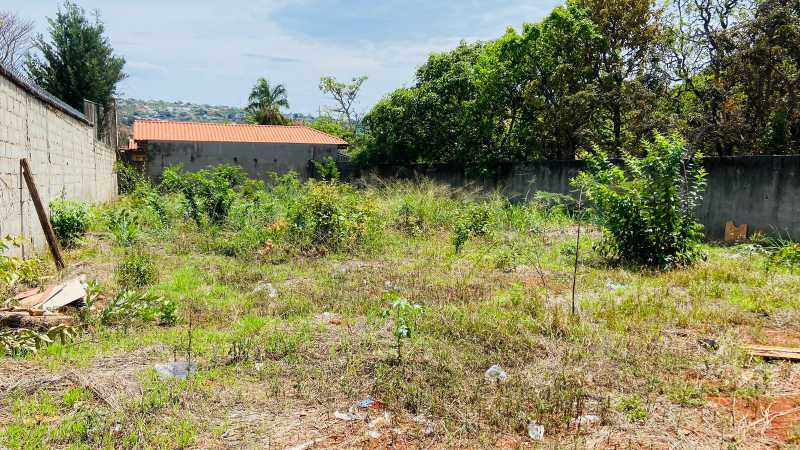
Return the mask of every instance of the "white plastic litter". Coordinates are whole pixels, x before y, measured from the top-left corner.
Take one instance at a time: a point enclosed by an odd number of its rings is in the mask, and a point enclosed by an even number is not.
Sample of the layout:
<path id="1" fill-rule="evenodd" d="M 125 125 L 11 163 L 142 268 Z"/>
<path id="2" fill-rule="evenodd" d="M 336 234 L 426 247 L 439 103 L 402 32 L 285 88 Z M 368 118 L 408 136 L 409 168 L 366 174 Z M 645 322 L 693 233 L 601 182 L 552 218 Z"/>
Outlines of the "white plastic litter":
<path id="1" fill-rule="evenodd" d="M 349 410 L 351 411 L 344 412 L 336 411 L 333 415 L 337 418 L 344 421 L 350 421 L 365 420 L 366 415 L 355 411 Z"/>
<path id="2" fill-rule="evenodd" d="M 529 437 L 534 441 L 542 441 L 544 438 L 544 434 L 545 430 L 543 425 L 536 424 L 535 422 L 530 422 L 527 428 Z"/>
<path id="3" fill-rule="evenodd" d="M 485 380 L 488 382 L 502 383 L 506 381 L 509 375 L 498 365 L 492 365 L 485 373 Z"/>
<path id="4" fill-rule="evenodd" d="M 587 427 L 601 423 L 601 418 L 596 415 L 583 415 L 573 420 L 573 426 L 578 427 Z"/>
<path id="5" fill-rule="evenodd" d="M 613 282 L 614 281 L 608 281 L 606 284 L 607 288 L 608 288 L 613 291 L 622 291 L 626 289 L 627 287 L 626 285 Z"/>
<path id="6" fill-rule="evenodd" d="M 190 373 L 194 373 L 198 370 L 196 366 L 193 362 L 190 367 L 186 361 L 178 361 L 176 362 L 172 362 L 157 364 L 155 365 L 155 369 L 161 379 L 169 379 L 171 378 L 186 379 Z"/>

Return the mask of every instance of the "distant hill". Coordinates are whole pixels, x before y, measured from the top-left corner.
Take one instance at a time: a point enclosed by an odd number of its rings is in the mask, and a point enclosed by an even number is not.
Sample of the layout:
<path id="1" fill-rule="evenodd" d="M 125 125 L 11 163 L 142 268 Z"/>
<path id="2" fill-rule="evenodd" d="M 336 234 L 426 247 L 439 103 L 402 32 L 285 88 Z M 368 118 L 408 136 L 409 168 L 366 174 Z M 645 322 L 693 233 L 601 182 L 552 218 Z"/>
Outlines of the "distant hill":
<path id="1" fill-rule="evenodd" d="M 218 106 L 203 104 L 195 104 L 181 101 L 175 102 L 156 100 L 122 99 L 118 99 L 117 104 L 119 123 L 124 126 L 132 126 L 134 119 L 146 119 L 195 122 L 239 123 L 245 123 L 245 113 L 243 108 L 228 106 Z M 314 120 L 312 116 L 294 113 L 286 115 L 295 122 L 307 122 Z"/>

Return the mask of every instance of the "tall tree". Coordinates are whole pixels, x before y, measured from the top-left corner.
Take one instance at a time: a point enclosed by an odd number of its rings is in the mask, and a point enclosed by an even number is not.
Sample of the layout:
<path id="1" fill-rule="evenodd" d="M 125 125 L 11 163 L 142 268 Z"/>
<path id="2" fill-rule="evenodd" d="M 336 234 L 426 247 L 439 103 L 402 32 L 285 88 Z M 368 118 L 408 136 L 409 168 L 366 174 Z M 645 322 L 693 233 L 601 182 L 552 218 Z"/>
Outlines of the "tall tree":
<path id="1" fill-rule="evenodd" d="M 612 145 L 616 152 L 623 150 L 623 130 L 625 118 L 625 83 L 641 79 L 647 75 L 648 66 L 657 54 L 658 43 L 662 36 L 660 19 L 661 9 L 657 7 L 655 0 L 571 0 L 571 6 L 586 9 L 598 32 L 602 37 L 602 44 L 597 54 L 598 76 L 602 105 L 606 110 L 611 121 Z"/>
<path id="2" fill-rule="evenodd" d="M 273 87 L 267 79 L 263 78 L 259 78 L 251 91 L 249 98 L 249 104 L 246 109 L 247 117 L 250 122 L 264 125 L 283 125 L 289 122 L 281 112 L 281 108 L 289 108 L 289 104 L 287 96 L 287 90 L 283 84 L 277 84 Z"/>
<path id="3" fill-rule="evenodd" d="M 109 107 L 117 90 L 118 83 L 127 77 L 123 70 L 125 62 L 124 58 L 115 55 L 98 12 L 94 12 L 93 21 L 86 17 L 85 11 L 72 1 L 66 0 L 53 19 L 49 17 L 49 41 L 41 34 L 34 39 L 35 53 L 25 62 L 29 76 L 42 87 L 74 108 L 82 111 L 84 99 L 95 102 L 105 108 Z M 98 119 L 102 129 L 102 114 Z"/>
<path id="4" fill-rule="evenodd" d="M 331 96 L 337 104 L 331 109 L 345 118 L 350 129 L 355 133 L 358 120 L 358 114 L 355 110 L 354 105 L 363 83 L 367 80 L 367 76 L 360 76 L 362 77 L 353 78 L 350 83 L 339 82 L 333 77 L 322 77 L 320 81 L 319 87 L 322 92 Z"/>
<path id="5" fill-rule="evenodd" d="M 757 0 L 674 0 L 668 20 L 670 39 L 668 68 L 676 85 L 676 92 L 681 115 L 686 123 L 687 139 L 697 148 L 710 150 L 720 156 L 732 155 L 737 147 L 742 145 L 743 139 L 741 132 L 743 128 L 740 97 L 736 92 L 736 88 L 727 72 L 737 47 L 735 36 L 739 27 L 752 10 Z"/>
<path id="6" fill-rule="evenodd" d="M 4 66 L 19 71 L 22 67 L 22 63 L 25 57 L 28 53 L 32 45 L 31 38 L 34 26 L 32 21 L 23 19 L 14 13 L 9 11 L 0 11 L 0 63 Z"/>

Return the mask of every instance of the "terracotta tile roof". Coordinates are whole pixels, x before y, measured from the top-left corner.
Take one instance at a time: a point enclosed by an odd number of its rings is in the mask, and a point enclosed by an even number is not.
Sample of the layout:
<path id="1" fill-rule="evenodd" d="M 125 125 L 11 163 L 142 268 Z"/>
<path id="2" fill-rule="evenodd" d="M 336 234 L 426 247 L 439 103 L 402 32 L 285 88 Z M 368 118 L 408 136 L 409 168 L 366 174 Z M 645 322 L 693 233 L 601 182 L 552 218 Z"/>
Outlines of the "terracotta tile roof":
<path id="1" fill-rule="evenodd" d="M 252 125 L 248 124 L 225 124 L 190 122 L 178 122 L 147 120 L 135 120 L 133 127 L 133 140 L 138 141 L 176 141 L 278 143 L 319 144 L 347 145 L 347 142 L 339 138 L 305 126 Z"/>

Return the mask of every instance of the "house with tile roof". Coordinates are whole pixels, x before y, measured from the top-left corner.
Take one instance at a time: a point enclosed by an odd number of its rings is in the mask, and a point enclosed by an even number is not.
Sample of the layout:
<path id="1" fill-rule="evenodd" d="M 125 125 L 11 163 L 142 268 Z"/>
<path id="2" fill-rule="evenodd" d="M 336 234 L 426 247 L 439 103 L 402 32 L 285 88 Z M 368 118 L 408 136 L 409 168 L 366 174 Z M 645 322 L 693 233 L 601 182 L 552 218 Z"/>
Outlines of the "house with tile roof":
<path id="1" fill-rule="evenodd" d="M 252 178 L 265 178 L 271 171 L 279 174 L 295 171 L 303 178 L 308 177 L 310 161 L 330 158 L 341 160 L 348 143 L 342 139 L 308 127 L 299 125 L 288 126 L 159 121 L 155 120 L 136 120 L 133 125 L 133 133 L 125 153 L 125 159 L 143 169 L 144 173 L 152 179 L 159 180 L 164 169 L 171 166 L 180 165 L 186 170 L 194 171 L 222 164 L 240 165 Z"/>

